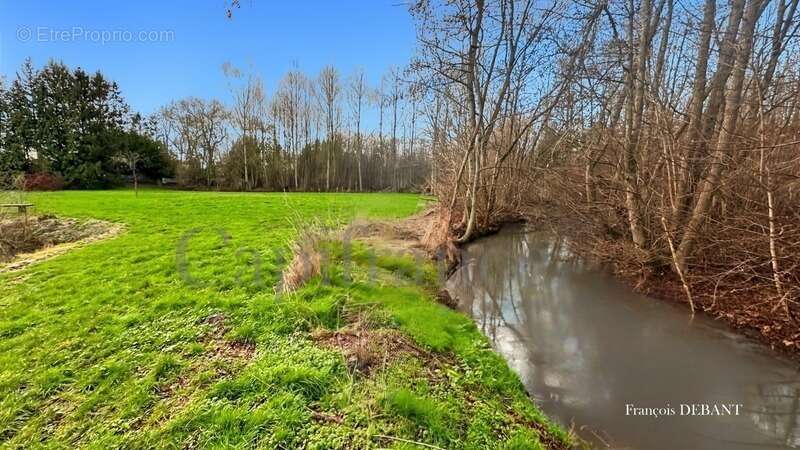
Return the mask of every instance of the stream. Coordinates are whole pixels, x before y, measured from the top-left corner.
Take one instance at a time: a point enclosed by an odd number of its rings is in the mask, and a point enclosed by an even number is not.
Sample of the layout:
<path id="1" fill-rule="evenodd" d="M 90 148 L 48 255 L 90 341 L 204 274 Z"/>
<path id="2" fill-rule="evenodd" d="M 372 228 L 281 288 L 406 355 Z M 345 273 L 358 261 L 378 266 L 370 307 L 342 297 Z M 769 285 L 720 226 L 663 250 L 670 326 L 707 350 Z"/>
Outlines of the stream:
<path id="1" fill-rule="evenodd" d="M 800 376 L 797 365 L 700 314 L 692 319 L 687 307 L 651 299 L 636 293 L 570 253 L 564 241 L 543 233 L 529 232 L 521 227 L 510 227 L 495 235 L 481 239 L 464 248 L 463 263 L 446 284 L 462 311 L 469 314 L 523 382 L 529 394 L 545 413 L 576 433 L 594 448 L 642 449 L 779 449 L 800 447 Z"/>

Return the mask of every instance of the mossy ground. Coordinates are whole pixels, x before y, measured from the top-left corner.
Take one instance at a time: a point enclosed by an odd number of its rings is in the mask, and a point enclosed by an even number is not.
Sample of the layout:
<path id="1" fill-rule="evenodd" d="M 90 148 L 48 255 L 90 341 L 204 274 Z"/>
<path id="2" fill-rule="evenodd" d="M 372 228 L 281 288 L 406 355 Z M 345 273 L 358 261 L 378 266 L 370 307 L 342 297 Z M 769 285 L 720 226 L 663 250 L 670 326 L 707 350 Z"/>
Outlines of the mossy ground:
<path id="1" fill-rule="evenodd" d="M 561 429 L 550 424 L 527 398 L 520 383 L 468 318 L 433 302 L 436 268 L 399 255 L 372 254 L 366 244 L 354 243 L 349 275 L 344 275 L 341 246 L 331 245 L 329 270 L 296 292 L 277 296 L 274 290 L 298 223 L 315 219 L 342 225 L 355 217 L 394 218 L 411 214 L 423 207 L 419 196 L 392 194 L 265 194 L 197 193 L 145 190 L 136 197 L 129 191 L 43 193 L 29 196 L 39 212 L 71 217 L 100 219 L 126 224 L 127 232 L 113 239 L 95 243 L 19 271 L 0 275 L 0 444 L 6 447 L 103 448 L 257 447 L 262 448 L 418 448 L 417 441 L 444 448 L 544 448 L 558 446 L 567 438 Z M 351 328 L 355 319 L 374 330 L 401 333 L 421 351 L 388 356 L 367 374 L 351 369 L 341 351 L 313 340 L 314 332 Z"/>

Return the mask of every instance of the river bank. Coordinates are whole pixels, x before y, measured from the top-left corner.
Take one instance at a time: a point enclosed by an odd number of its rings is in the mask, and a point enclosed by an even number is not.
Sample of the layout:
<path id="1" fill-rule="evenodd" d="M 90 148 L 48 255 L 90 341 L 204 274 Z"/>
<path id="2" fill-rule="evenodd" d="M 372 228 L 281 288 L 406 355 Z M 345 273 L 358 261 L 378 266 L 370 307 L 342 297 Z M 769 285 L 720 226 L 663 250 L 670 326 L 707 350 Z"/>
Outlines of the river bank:
<path id="1" fill-rule="evenodd" d="M 767 348 L 729 330 L 727 326 L 704 315 L 690 316 L 683 306 L 654 300 L 638 293 L 572 251 L 566 237 L 512 225 L 493 235 L 474 241 L 463 248 L 462 263 L 448 282 L 448 287 L 459 300 L 459 310 L 469 315 L 518 375 L 544 412 L 563 424 L 572 424 L 573 429 L 594 448 L 634 448 L 639 449 L 690 448 L 699 450 L 776 448 L 789 449 L 799 446 L 797 396 L 800 380 L 796 364 Z"/>
<path id="2" fill-rule="evenodd" d="M 460 311 L 444 297 L 446 275 L 459 266 L 453 259 L 456 248 L 454 243 L 437 241 L 430 236 L 438 216 L 431 209 L 413 216 L 393 221 L 357 220 L 338 233 L 334 240 L 353 244 L 353 263 L 363 264 L 372 258 L 379 267 L 386 268 L 423 288 L 424 297 L 418 305 L 409 306 L 407 311 L 393 310 L 402 327 L 417 342 L 425 343 L 434 350 L 429 360 L 446 365 L 439 372 L 461 373 L 471 380 L 472 391 L 459 408 L 478 414 L 471 419 L 477 423 L 483 421 L 481 409 L 474 408 L 484 401 L 480 398 L 499 388 L 510 403 L 498 411 L 501 416 L 504 410 L 509 413 L 513 423 L 520 420 L 524 431 L 509 435 L 510 440 L 501 448 L 538 448 L 559 449 L 574 448 L 577 442 L 576 436 L 540 413 L 535 399 L 529 397 L 519 377 L 489 344 L 487 339 L 471 321 L 469 316 Z M 450 334 L 444 347 L 440 348 L 439 339 L 431 336 Z M 432 386 L 442 385 L 442 380 L 438 376 L 429 381 Z M 376 256 L 364 255 L 364 249 L 376 252 Z M 483 445 L 489 449 L 494 445 L 488 439 Z M 458 389 L 451 379 L 449 389 Z M 448 402 L 443 396 L 436 401 Z M 432 299 L 439 305 L 427 304 Z M 530 416 L 530 412 L 537 412 L 538 416 Z M 359 249 L 361 243 L 368 247 Z"/>
<path id="3" fill-rule="evenodd" d="M 800 324 L 794 319 L 796 314 L 763 288 L 763 283 L 748 282 L 747 276 L 727 273 L 723 279 L 712 269 L 704 271 L 697 270 L 688 277 L 696 312 L 724 324 L 736 332 L 800 362 Z M 566 212 L 552 205 L 529 205 L 521 214 L 529 225 L 536 229 L 546 230 L 568 238 L 571 250 L 583 257 L 596 262 L 622 282 L 636 291 L 655 299 L 684 306 L 689 311 L 690 307 L 682 282 L 666 263 L 655 266 L 644 266 L 636 261 L 636 254 L 624 240 L 614 237 L 613 233 L 602 232 L 588 223 L 587 219 L 581 220 L 571 212 Z"/>

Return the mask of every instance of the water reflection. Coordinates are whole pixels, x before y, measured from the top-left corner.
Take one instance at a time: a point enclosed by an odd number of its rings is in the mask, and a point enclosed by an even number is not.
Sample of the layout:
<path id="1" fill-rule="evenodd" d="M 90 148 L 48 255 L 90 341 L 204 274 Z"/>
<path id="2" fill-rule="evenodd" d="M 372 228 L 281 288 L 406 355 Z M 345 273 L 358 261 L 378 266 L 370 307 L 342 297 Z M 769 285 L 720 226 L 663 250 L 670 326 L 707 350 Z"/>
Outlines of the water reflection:
<path id="1" fill-rule="evenodd" d="M 583 437 L 599 447 L 650 449 L 800 448 L 800 377 L 794 365 L 700 317 L 690 321 L 684 309 L 642 297 L 591 269 L 569 253 L 563 241 L 513 228 L 467 247 L 463 265 L 447 283 L 463 310 L 471 315 L 516 372 L 544 410 L 570 427 L 572 423 Z M 741 405 L 740 415 L 712 416 L 684 415 L 692 405 Z M 675 413 L 660 417 L 626 415 L 627 406 L 672 409 Z"/>

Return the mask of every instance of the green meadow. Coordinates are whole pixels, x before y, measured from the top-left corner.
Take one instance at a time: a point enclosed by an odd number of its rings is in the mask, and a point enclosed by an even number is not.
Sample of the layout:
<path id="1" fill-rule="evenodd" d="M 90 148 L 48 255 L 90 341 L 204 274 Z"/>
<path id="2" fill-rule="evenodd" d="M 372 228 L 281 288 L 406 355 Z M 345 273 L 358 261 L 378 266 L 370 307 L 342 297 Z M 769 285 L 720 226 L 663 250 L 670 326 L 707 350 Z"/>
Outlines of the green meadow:
<path id="1" fill-rule="evenodd" d="M 325 274 L 315 277 L 295 293 L 277 295 L 275 290 L 297 231 L 314 224 L 340 228 L 356 218 L 389 219 L 411 215 L 425 207 L 422 197 L 402 194 L 309 194 L 184 192 L 144 190 L 136 197 L 131 190 L 37 193 L 28 196 L 39 214 L 100 219 L 125 225 L 123 233 L 17 271 L 0 274 L 0 445 L 9 448 L 475 448 L 547 448 L 561 445 L 569 439 L 562 429 L 549 423 L 528 399 L 519 380 L 489 346 L 470 319 L 435 302 L 436 270 L 432 263 L 417 264 L 411 257 L 375 252 L 364 243 L 354 243 L 346 275 L 343 245 L 329 241 Z M 366 348 L 377 355 L 367 371 L 352 367 L 342 349 L 328 343 L 358 328 L 386 344 L 382 352 Z"/>

